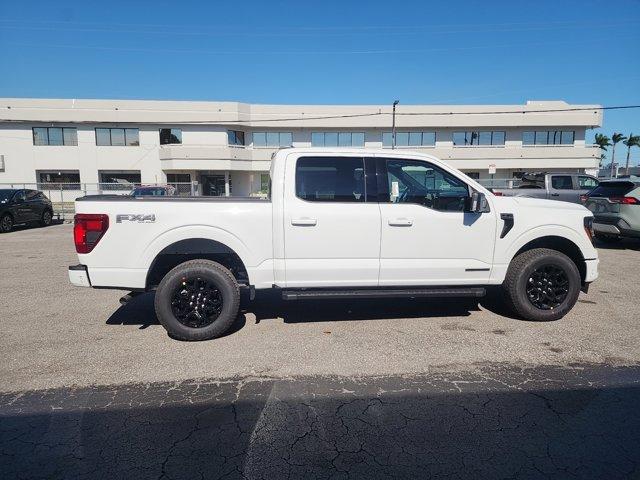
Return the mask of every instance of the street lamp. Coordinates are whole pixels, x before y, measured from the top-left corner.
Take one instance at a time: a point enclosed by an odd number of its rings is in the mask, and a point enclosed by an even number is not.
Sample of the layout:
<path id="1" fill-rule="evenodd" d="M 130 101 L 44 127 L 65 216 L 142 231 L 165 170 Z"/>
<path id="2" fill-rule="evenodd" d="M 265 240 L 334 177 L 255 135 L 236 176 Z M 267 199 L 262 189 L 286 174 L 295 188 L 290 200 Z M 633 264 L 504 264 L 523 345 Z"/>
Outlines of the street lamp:
<path id="1" fill-rule="evenodd" d="M 396 130 L 395 123 L 396 107 L 399 103 L 399 100 L 395 100 L 393 103 L 392 124 L 392 149 L 395 149 L 396 143 Z"/>

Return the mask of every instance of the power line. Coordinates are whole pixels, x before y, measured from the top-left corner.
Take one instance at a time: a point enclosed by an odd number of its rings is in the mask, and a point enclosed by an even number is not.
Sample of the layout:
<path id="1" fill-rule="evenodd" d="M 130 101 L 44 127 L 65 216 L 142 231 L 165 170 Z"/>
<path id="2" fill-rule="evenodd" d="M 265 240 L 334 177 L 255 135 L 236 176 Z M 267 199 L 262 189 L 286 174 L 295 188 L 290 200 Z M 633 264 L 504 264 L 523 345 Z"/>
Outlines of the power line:
<path id="1" fill-rule="evenodd" d="M 219 124 L 262 123 L 335 119 L 370 117 L 388 115 L 392 115 L 392 112 L 378 111 L 368 113 L 294 117 L 240 120 L 224 120 L 180 121 L 163 122 L 159 121 L 148 122 L 144 121 L 110 121 L 105 123 L 126 124 L 152 123 L 157 124 L 208 124 L 212 123 Z M 623 105 L 621 106 L 603 106 L 560 108 L 554 109 L 514 110 L 476 111 L 456 112 L 452 111 L 444 112 L 396 112 L 396 116 L 442 116 L 465 115 L 498 115 L 507 114 L 516 115 L 521 114 L 570 112 L 585 111 L 597 111 L 631 109 L 639 109 L 640 105 Z M 97 122 L 95 119 L 90 121 L 69 121 L 64 123 L 92 124 Z M 60 122 L 60 120 L 36 120 L 40 123 L 51 123 Z M 116 111 L 125 113 L 128 111 L 119 108 L 118 110 L 104 109 L 95 109 L 101 111 Z M 0 121 L 11 122 L 22 122 L 26 120 L 0 119 Z M 279 113 L 254 113 L 250 115 L 276 115 Z M 226 114 L 238 112 L 221 111 L 216 113 Z M 30 107 L 10 107 L 13 109 L 28 108 Z"/>

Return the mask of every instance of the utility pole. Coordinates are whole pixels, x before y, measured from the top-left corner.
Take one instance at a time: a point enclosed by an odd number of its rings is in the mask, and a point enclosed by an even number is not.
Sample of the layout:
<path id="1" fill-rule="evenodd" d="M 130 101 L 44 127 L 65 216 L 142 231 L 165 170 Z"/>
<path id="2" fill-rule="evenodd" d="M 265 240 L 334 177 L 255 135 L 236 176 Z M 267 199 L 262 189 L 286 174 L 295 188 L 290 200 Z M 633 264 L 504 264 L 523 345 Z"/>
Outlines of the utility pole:
<path id="1" fill-rule="evenodd" d="M 393 103 L 392 124 L 392 149 L 395 149 L 396 143 L 396 129 L 395 125 L 396 107 L 399 103 L 399 100 L 395 100 Z"/>

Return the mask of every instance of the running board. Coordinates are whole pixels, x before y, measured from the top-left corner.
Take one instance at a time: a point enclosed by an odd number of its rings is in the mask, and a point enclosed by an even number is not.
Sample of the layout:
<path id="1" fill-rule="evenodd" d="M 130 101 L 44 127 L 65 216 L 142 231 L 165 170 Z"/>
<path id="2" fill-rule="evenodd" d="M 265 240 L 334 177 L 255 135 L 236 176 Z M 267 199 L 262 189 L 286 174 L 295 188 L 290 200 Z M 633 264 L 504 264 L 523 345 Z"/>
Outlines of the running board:
<path id="1" fill-rule="evenodd" d="M 327 289 L 311 290 L 282 290 L 282 296 L 283 300 L 326 299 L 359 298 L 396 298 L 419 297 L 430 297 L 434 298 L 445 297 L 468 297 L 479 298 L 485 296 L 487 290 L 483 287 L 453 287 L 449 288 L 426 288 L 404 289 L 347 289 L 331 290 Z"/>

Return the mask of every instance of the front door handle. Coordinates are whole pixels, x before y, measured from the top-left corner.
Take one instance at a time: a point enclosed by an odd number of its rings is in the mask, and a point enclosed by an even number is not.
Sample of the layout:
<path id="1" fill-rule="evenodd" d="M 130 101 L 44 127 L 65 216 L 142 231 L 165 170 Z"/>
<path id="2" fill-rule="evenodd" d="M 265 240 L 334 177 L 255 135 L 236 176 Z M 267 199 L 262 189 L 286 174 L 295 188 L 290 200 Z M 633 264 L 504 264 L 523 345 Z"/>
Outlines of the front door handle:
<path id="1" fill-rule="evenodd" d="M 291 224 L 295 226 L 314 226 L 317 224 L 317 220 L 314 218 L 304 217 L 300 217 L 302 218 L 296 218 L 291 220 Z"/>
<path id="2" fill-rule="evenodd" d="M 408 227 L 412 226 L 413 223 L 411 219 L 405 218 L 396 218 L 394 219 L 389 219 L 388 222 L 389 226 Z"/>

